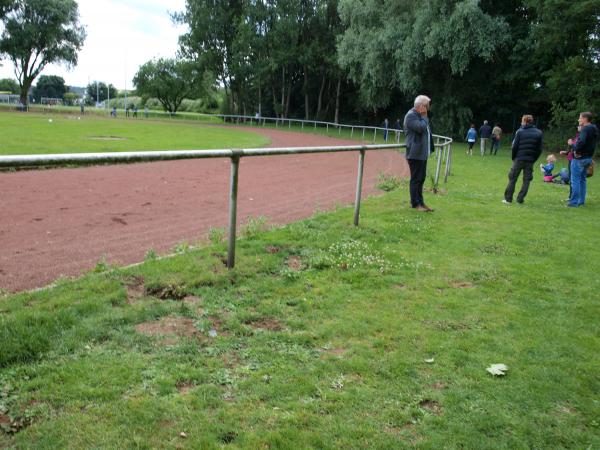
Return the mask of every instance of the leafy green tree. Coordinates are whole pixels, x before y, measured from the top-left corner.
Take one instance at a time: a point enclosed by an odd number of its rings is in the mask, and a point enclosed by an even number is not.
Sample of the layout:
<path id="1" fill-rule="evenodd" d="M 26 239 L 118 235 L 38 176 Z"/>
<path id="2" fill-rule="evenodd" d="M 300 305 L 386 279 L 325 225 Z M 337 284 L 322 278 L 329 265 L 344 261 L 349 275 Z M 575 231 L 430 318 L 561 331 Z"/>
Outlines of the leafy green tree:
<path id="1" fill-rule="evenodd" d="M 49 75 L 51 76 L 41 75 L 38 79 L 37 83 L 33 90 L 33 97 L 38 101 L 40 101 L 42 97 L 57 98 L 63 99 L 64 95 L 67 93 L 68 89 L 63 78 L 59 76 Z"/>
<path id="2" fill-rule="evenodd" d="M 86 88 L 86 93 L 89 99 L 93 102 L 97 101 L 101 102 L 110 98 L 111 99 L 118 97 L 118 92 L 115 86 L 111 84 L 108 85 L 103 82 L 93 82 L 88 84 Z"/>
<path id="3" fill-rule="evenodd" d="M 9 78 L 3 78 L 5 79 L 0 79 L 0 91 L 5 92 L 9 92 L 12 94 L 17 94 L 19 91 L 19 87 L 18 83 L 14 80 Z"/>
<path id="4" fill-rule="evenodd" d="M 15 73 L 20 85 L 21 103 L 26 104 L 28 91 L 33 82 L 49 63 L 64 63 L 71 67 L 77 63 L 78 52 L 82 47 L 86 34 L 84 29 L 79 22 L 78 6 L 75 0 L 16 0 L 14 9 L 9 12 L 4 19 L 4 29 L 0 42 L 0 53 L 6 54 L 13 63 L 15 68 Z"/>
<path id="5" fill-rule="evenodd" d="M 77 102 L 79 98 L 79 97 L 76 93 L 72 92 L 66 92 L 63 97 L 66 105 L 75 105 Z"/>
<path id="6" fill-rule="evenodd" d="M 472 115 L 467 98 L 473 91 L 473 85 L 468 82 L 471 74 L 492 61 L 495 51 L 505 45 L 508 26 L 501 18 L 494 18 L 484 12 L 476 1 L 468 0 L 433 0 L 417 3 L 410 0 L 385 0 L 381 2 L 364 2 L 357 0 L 340 0 L 340 16 L 347 28 L 340 38 L 338 44 L 338 56 L 340 64 L 349 72 L 349 76 L 359 87 L 359 96 L 362 106 L 369 108 L 384 108 L 391 105 L 395 91 L 406 98 L 405 104 L 418 93 L 425 93 L 433 97 L 437 131 L 451 132 L 458 129 Z M 484 85 L 477 85 L 485 91 Z"/>
<path id="7" fill-rule="evenodd" d="M 182 60 L 160 58 L 146 62 L 138 70 L 133 80 L 138 94 L 147 97 L 156 97 L 160 102 L 166 112 L 176 113 L 184 98 L 197 98 L 205 93 L 207 85 L 211 84 L 211 75 L 198 69 L 198 65 Z"/>

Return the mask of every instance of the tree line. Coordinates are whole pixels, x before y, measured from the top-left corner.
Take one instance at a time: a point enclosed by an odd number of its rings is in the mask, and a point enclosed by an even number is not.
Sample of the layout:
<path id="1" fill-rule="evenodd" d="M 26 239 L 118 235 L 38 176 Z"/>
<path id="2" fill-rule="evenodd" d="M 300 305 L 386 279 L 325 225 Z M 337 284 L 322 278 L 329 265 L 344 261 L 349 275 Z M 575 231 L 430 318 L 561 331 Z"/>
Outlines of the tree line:
<path id="1" fill-rule="evenodd" d="M 405 0 L 187 0 L 185 10 L 174 15 L 174 20 L 188 26 L 188 30 L 180 39 L 180 56 L 211 73 L 227 93 L 227 112 L 301 118 L 353 122 L 379 122 L 386 118 L 402 117 L 416 94 L 423 93 L 433 98 L 432 120 L 437 132 L 460 135 L 471 121 L 480 122 L 485 119 L 501 122 L 507 130 L 518 127 L 520 114 L 533 113 L 541 126 L 571 127 L 579 110 L 600 110 L 600 2 L 596 0 L 426 0 L 419 2 Z"/>

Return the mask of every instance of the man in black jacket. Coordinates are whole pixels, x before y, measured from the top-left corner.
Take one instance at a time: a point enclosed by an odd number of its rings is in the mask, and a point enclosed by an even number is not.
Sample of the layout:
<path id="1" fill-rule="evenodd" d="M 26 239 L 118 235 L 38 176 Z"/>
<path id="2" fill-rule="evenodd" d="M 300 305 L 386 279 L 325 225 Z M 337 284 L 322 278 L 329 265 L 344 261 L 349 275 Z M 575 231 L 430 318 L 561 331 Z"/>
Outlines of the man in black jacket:
<path id="1" fill-rule="evenodd" d="M 533 166 L 535 162 L 539 157 L 542 151 L 542 132 L 533 125 L 533 117 L 525 114 L 522 118 L 521 127 L 516 133 L 512 145 L 512 156 L 513 164 L 508 175 L 509 181 L 504 194 L 504 203 L 511 203 L 513 198 L 516 182 L 522 170 L 523 172 L 523 182 L 522 187 L 517 197 L 517 203 L 523 203 L 528 191 L 529 185 L 533 177 Z"/>
<path id="2" fill-rule="evenodd" d="M 579 124 L 581 128 L 577 141 L 573 148 L 574 152 L 573 157 L 574 158 L 571 162 L 571 184 L 572 192 L 567 206 L 572 207 L 584 206 L 586 194 L 586 182 L 588 169 L 591 164 L 597 146 L 599 133 L 597 128 L 592 122 L 592 114 L 589 112 L 582 112 L 579 117 Z"/>

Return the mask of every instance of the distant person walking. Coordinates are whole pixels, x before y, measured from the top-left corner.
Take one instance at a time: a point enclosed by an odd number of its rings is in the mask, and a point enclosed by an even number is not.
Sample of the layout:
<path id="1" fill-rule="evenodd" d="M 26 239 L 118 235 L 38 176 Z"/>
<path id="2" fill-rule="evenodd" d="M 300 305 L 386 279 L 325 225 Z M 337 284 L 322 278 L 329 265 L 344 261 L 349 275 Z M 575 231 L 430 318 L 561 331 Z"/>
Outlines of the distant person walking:
<path id="1" fill-rule="evenodd" d="M 492 131 L 491 143 L 491 147 L 490 154 L 495 155 L 497 154 L 499 148 L 500 142 L 502 135 L 502 130 L 499 125 L 500 124 L 496 123 Z"/>
<path id="2" fill-rule="evenodd" d="M 402 128 L 400 119 L 398 118 L 395 123 L 395 125 L 394 127 L 396 131 L 395 134 L 396 132 L 395 139 L 396 137 L 396 142 L 400 142 L 400 140 L 401 128 Z"/>
<path id="3" fill-rule="evenodd" d="M 542 151 L 542 132 L 533 125 L 533 117 L 529 114 L 522 117 L 521 127 L 517 130 L 512 145 L 512 156 L 513 164 L 509 172 L 508 177 L 509 181 L 504 194 L 504 203 L 512 203 L 515 186 L 521 171 L 523 171 L 523 183 L 520 191 L 517 197 L 517 202 L 522 204 L 528 191 L 530 183 L 533 178 L 533 165 L 539 157 Z"/>
<path id="4" fill-rule="evenodd" d="M 480 142 L 480 148 L 481 156 L 485 156 L 490 139 L 492 135 L 492 128 L 488 125 L 488 121 L 484 119 L 483 125 L 479 128 Z"/>
<path id="5" fill-rule="evenodd" d="M 468 144 L 467 155 L 472 156 L 473 148 L 474 145 L 477 139 L 477 131 L 474 124 L 471 124 L 470 128 L 467 133 L 466 140 Z"/>
<path id="6" fill-rule="evenodd" d="M 598 142 L 598 128 L 592 122 L 592 112 L 582 112 L 579 117 L 579 123 L 581 130 L 573 149 L 573 159 L 571 163 L 571 196 L 567 204 L 570 207 L 578 207 L 584 205 L 587 191 L 587 173 L 589 168 L 593 163 L 593 158 Z"/>
<path id="7" fill-rule="evenodd" d="M 385 141 L 387 142 L 388 138 L 389 122 L 388 118 L 385 118 L 383 124 L 384 132 L 383 136 Z"/>
<path id="8" fill-rule="evenodd" d="M 427 117 L 431 99 L 424 95 L 418 95 L 415 100 L 413 108 L 406 113 L 404 120 L 403 128 L 406 136 L 406 156 L 410 171 L 410 197 L 411 207 L 419 211 L 428 212 L 432 212 L 432 209 L 425 205 L 423 197 L 423 187 L 426 177 L 427 160 L 430 154 L 434 149 L 432 136 L 429 121 Z"/>

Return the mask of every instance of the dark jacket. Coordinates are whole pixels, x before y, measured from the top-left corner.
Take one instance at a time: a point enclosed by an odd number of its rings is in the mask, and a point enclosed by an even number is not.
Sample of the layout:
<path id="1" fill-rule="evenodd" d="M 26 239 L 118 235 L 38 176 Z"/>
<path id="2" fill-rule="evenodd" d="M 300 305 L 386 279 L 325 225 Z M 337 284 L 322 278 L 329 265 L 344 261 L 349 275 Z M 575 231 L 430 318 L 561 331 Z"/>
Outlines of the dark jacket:
<path id="1" fill-rule="evenodd" d="M 406 115 L 404 119 L 404 132 L 406 136 L 406 159 L 427 160 L 430 152 L 434 150 L 431 146 L 431 136 L 428 119 L 421 116 L 418 112 L 413 109 L 411 109 Z"/>
<path id="2" fill-rule="evenodd" d="M 597 127 L 593 124 L 589 124 L 582 128 L 576 143 L 574 146 L 575 157 L 576 159 L 593 157 L 597 146 L 599 133 Z"/>
<path id="3" fill-rule="evenodd" d="M 512 160 L 535 162 L 541 154 L 542 150 L 542 132 L 533 125 L 529 124 L 521 127 L 516 133 L 512 145 Z"/>
<path id="4" fill-rule="evenodd" d="M 491 138 L 492 132 L 492 127 L 489 125 L 484 125 L 480 127 L 479 134 L 482 139 L 489 138 Z"/>

